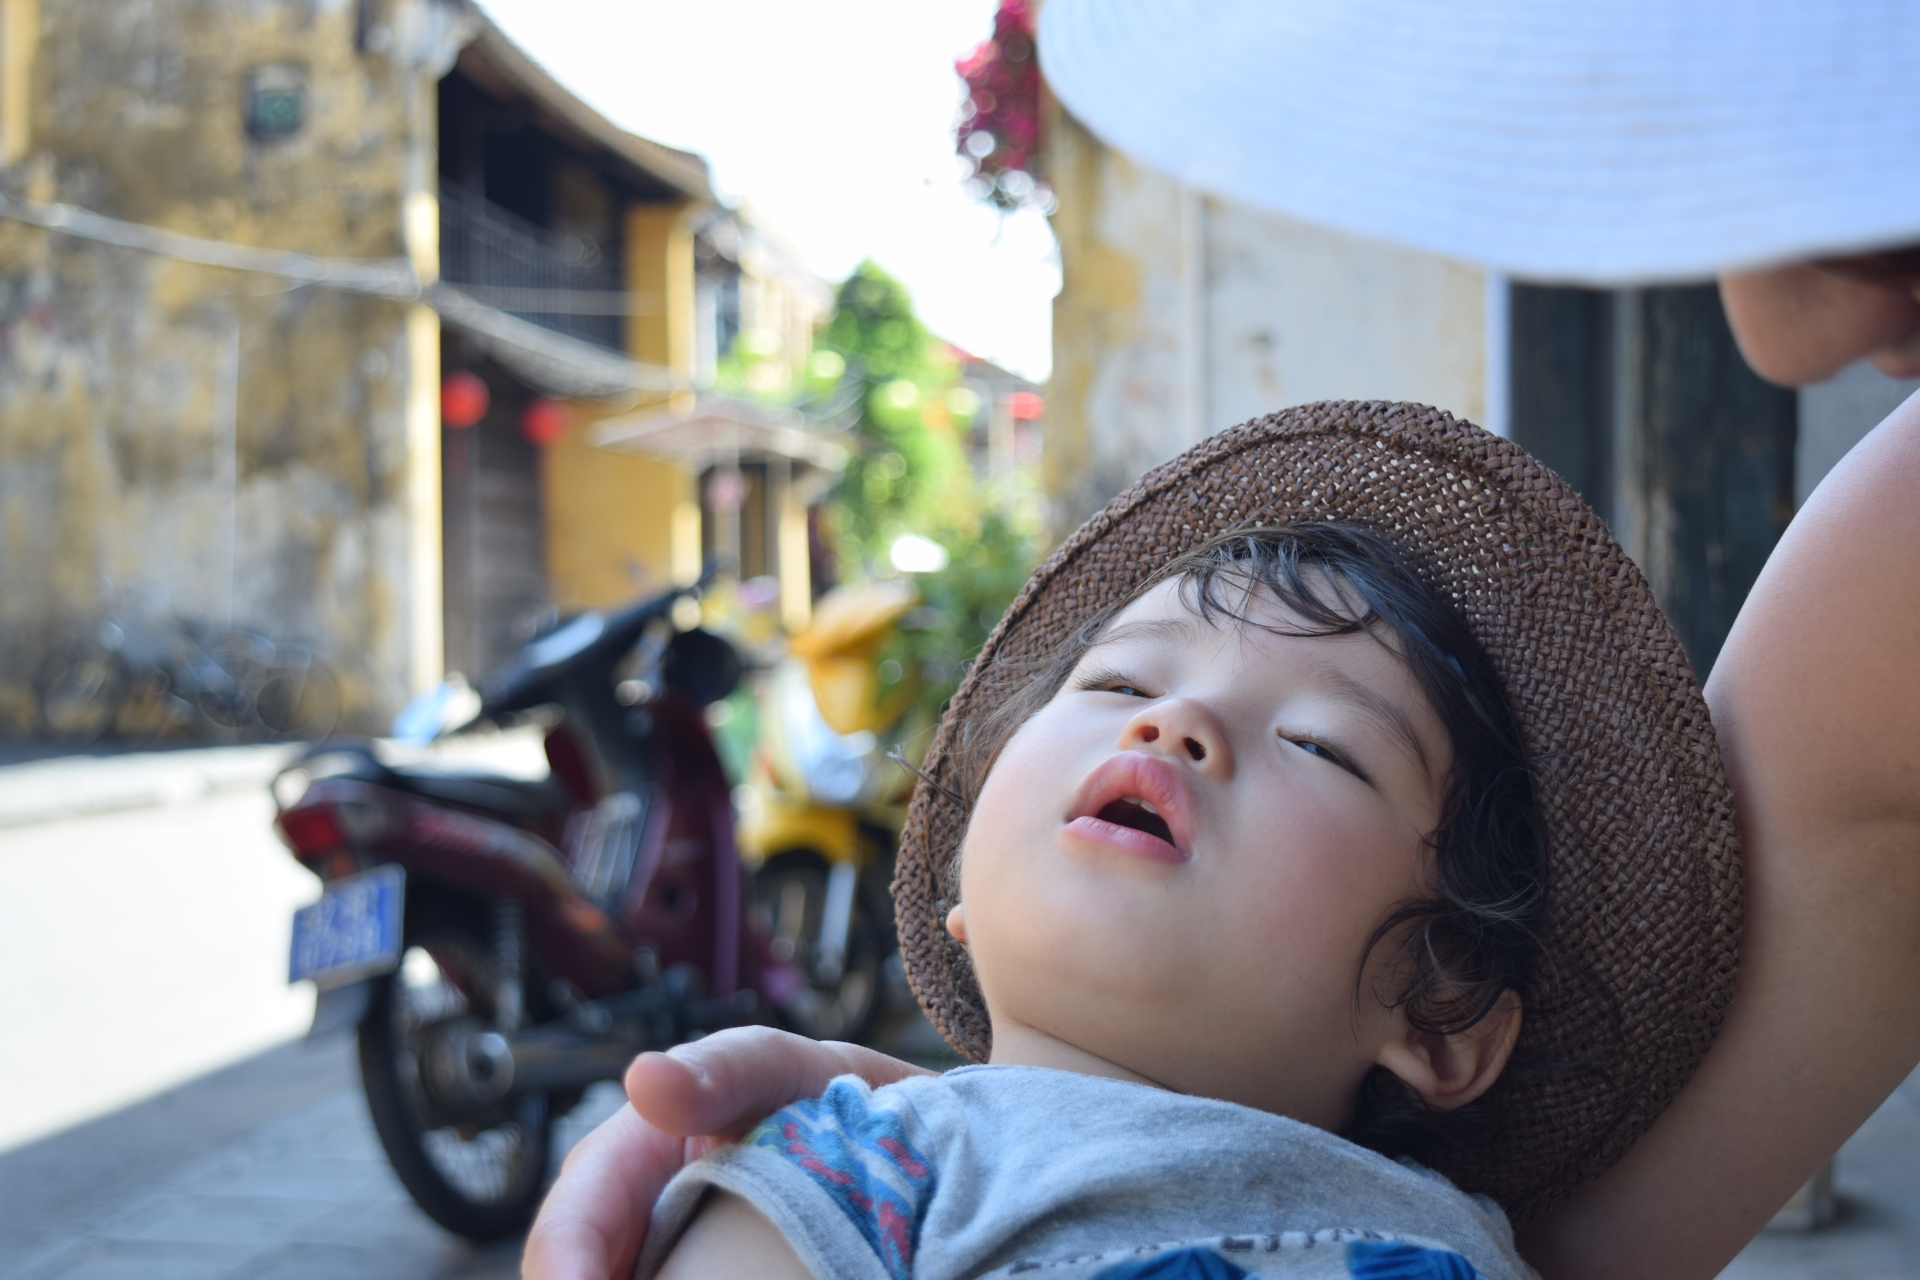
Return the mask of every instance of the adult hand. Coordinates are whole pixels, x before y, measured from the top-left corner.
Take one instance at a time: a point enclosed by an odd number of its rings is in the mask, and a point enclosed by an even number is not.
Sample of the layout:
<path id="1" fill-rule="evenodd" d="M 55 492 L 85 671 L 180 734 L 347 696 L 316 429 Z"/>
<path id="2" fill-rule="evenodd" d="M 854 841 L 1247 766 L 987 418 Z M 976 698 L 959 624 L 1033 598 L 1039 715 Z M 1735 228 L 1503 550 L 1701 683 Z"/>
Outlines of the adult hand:
<path id="1" fill-rule="evenodd" d="M 765 1027 L 727 1030 L 666 1052 L 642 1054 L 629 1068 L 625 1082 L 630 1103 L 586 1137 L 570 1152 L 528 1238 L 522 1264 L 524 1280 L 627 1280 L 644 1239 L 650 1210 L 668 1181 L 685 1164 L 740 1135 L 781 1105 L 821 1093 L 835 1076 L 854 1073 L 875 1087 L 927 1071 L 860 1046 L 837 1042 L 818 1042 Z"/>

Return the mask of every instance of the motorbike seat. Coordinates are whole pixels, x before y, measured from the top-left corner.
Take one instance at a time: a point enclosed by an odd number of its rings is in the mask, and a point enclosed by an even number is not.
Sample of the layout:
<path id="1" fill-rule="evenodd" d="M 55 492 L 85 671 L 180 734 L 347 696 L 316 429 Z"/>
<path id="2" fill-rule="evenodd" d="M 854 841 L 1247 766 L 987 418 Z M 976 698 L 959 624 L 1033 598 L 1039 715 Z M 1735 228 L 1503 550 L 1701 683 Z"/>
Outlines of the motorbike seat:
<path id="1" fill-rule="evenodd" d="M 563 822 L 572 800 L 562 786 L 553 778 L 528 780 L 476 770 L 400 766 L 387 769 L 390 785 L 419 797 L 485 813 L 523 827 L 545 828 Z"/>

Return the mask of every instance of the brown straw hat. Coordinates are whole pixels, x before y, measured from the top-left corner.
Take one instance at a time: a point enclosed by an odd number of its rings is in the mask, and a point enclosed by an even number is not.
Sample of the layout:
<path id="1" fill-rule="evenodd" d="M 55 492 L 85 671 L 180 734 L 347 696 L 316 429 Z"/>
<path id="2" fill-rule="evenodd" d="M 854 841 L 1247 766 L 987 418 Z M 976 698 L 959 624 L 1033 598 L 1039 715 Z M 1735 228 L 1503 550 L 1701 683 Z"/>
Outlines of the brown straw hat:
<path id="1" fill-rule="evenodd" d="M 1429 407 L 1383 402 L 1327 402 L 1288 410 L 1218 434 L 1147 475 L 1082 526 L 1036 572 L 996 628 L 949 706 L 924 765 L 932 784 L 916 787 L 902 839 L 894 892 L 906 972 L 929 1018 L 966 1058 L 986 1060 L 990 1027 L 966 953 L 943 929 L 951 902 L 947 876 L 970 816 L 951 793 L 955 726 L 985 714 L 1017 688 L 1028 665 L 1173 557 L 1233 528 L 1317 521 L 1357 523 L 1390 535 L 1427 582 L 1453 601 L 1498 669 L 1532 753 L 1551 847 L 1544 960 L 1512 1064 L 1488 1097 L 1492 1139 L 1441 1169 L 1465 1188 L 1493 1195 L 1520 1220 L 1610 1167 L 1676 1095 L 1709 1047 L 1732 993 L 1740 925 L 1740 867 L 1728 790 L 1706 705 L 1679 642 L 1642 577 L 1600 520 L 1563 481 L 1511 443 Z"/>

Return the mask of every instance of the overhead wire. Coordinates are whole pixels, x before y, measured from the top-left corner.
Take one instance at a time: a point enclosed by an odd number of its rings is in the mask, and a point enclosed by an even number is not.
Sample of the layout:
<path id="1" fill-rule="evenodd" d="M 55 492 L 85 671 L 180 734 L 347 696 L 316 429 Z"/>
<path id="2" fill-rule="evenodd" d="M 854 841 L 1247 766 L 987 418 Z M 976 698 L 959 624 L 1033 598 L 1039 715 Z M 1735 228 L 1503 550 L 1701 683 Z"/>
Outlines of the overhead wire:
<path id="1" fill-rule="evenodd" d="M 396 301 L 424 303 L 471 334 L 504 363 L 559 394 L 605 400 L 638 391 L 675 391 L 689 386 L 687 377 L 557 333 L 512 314 L 648 314 L 658 311 L 658 296 L 606 291 L 520 289 L 454 285 L 422 278 L 411 261 L 401 257 L 378 259 L 337 258 L 208 238 L 111 217 L 77 205 L 0 194 L 0 216 L 66 236 L 183 262 L 274 277 L 294 283 Z"/>

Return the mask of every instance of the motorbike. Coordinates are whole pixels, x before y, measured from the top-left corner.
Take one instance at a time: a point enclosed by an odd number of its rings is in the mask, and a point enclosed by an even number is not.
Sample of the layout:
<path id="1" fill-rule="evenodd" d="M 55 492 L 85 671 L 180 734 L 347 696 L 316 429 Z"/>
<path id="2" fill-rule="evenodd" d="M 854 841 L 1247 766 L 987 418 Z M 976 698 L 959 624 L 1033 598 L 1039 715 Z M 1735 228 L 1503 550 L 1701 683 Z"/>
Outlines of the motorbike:
<path id="1" fill-rule="evenodd" d="M 888 966 L 897 954 L 890 890 L 894 853 L 913 776 L 887 757 L 893 744 L 911 736 L 913 710 L 920 687 L 915 671 L 887 654 L 899 623 L 920 601 L 911 584 L 895 580 L 839 588 L 819 600 L 812 622 L 789 641 L 790 656 L 771 671 L 760 701 L 761 744 L 754 757 L 753 786 L 743 791 L 740 849 L 754 872 L 755 901 L 768 932 L 770 955 L 794 968 L 806 981 L 785 994 L 780 1013 L 791 1028 L 816 1038 L 863 1039 L 884 1016 Z"/>
<path id="2" fill-rule="evenodd" d="M 698 627 L 697 587 L 669 592 L 610 614 L 586 612 L 532 642 L 479 689 L 479 721 L 560 712 L 544 736 L 551 776 L 535 782 L 469 770 L 391 766 L 366 742 L 323 743 L 273 781 L 279 837 L 323 883 L 321 900 L 295 915 L 290 976 L 317 984 L 314 1034 L 355 1027 L 365 1095 L 380 1142 L 411 1198 L 442 1227 L 481 1241 L 525 1228 L 545 1187 L 551 1127 L 593 1082 L 619 1077 L 634 1055 L 768 1015 L 765 987 L 791 970 L 769 963 L 750 921 L 750 891 L 735 848 L 730 791 L 702 714 L 740 679 L 741 661 L 726 641 Z"/>

